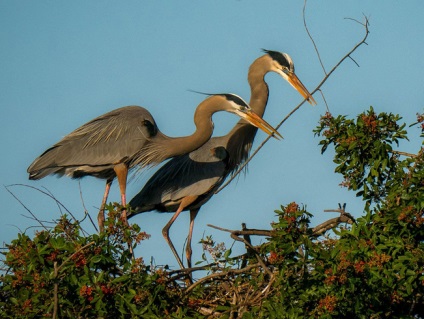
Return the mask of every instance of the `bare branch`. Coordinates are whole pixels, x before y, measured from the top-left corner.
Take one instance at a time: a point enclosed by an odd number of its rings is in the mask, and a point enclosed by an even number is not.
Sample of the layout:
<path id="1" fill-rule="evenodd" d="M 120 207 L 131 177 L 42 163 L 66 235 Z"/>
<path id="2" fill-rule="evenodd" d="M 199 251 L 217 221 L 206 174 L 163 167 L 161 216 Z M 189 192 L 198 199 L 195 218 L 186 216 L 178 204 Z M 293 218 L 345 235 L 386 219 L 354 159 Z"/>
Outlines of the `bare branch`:
<path id="1" fill-rule="evenodd" d="M 326 212 L 335 212 L 340 213 L 340 216 L 329 220 L 314 227 L 312 231 L 314 236 L 319 236 L 326 232 L 327 231 L 334 228 L 340 224 L 341 223 L 347 223 L 352 224 L 356 222 L 353 216 L 349 213 L 345 211 L 346 205 L 346 204 L 341 205 L 339 202 L 339 209 L 327 209 L 323 211 Z"/>
<path id="2" fill-rule="evenodd" d="M 339 223 L 347 223 L 351 224 L 355 222 L 354 217 L 343 209 L 328 209 L 323 212 L 337 212 L 341 214 L 339 217 L 333 218 L 326 221 L 312 228 L 312 234 L 316 236 L 322 234 L 331 229 L 336 227 Z M 206 225 L 212 228 L 230 233 L 232 238 L 236 240 L 244 242 L 243 239 L 237 236 L 251 235 L 262 236 L 266 236 L 271 237 L 274 231 L 270 230 L 249 229 L 247 230 L 231 230 L 213 225 L 210 224 Z"/>
<path id="3" fill-rule="evenodd" d="M 349 216 L 345 215 L 341 215 L 341 216 L 328 220 L 325 222 L 320 224 L 313 228 L 313 235 L 317 236 L 321 235 L 329 230 L 334 228 L 341 223 L 347 223 L 352 224 L 353 222 L 351 218 Z"/>
<path id="4" fill-rule="evenodd" d="M 211 280 L 217 278 L 224 277 L 241 273 L 244 273 L 252 269 L 256 268 L 261 267 L 259 263 L 257 264 L 252 264 L 244 268 L 240 269 L 229 269 L 225 271 L 218 273 L 214 273 L 210 275 L 204 277 L 200 279 L 196 282 L 191 285 L 186 289 L 185 294 L 189 293 L 192 290 L 197 286 L 203 283 Z"/>
<path id="5" fill-rule="evenodd" d="M 79 222 L 78 221 L 72 213 L 67 209 L 65 205 L 64 205 L 50 193 L 46 191 L 44 191 L 36 187 L 24 184 L 13 184 L 5 186 L 6 188 L 14 186 L 20 186 L 30 188 L 35 190 L 51 198 L 52 199 L 59 205 L 73 218 L 75 222 Z M 17 200 L 22 204 L 21 201 Z M 14 197 L 17 199 L 15 196 Z"/>
<path id="6" fill-rule="evenodd" d="M 324 74 L 327 74 L 318 49 L 314 40 L 307 26 L 305 12 L 306 10 L 307 0 L 304 1 L 303 14 L 303 20 L 305 29 L 314 47 L 318 57 L 320 63 L 323 70 Z"/>
<path id="7" fill-rule="evenodd" d="M 272 235 L 272 231 L 268 230 L 253 229 L 243 230 L 232 230 L 224 228 L 209 224 L 207 224 L 207 226 L 215 229 L 223 231 L 228 232 L 237 236 L 242 235 L 249 235 L 266 236 L 270 236 Z"/>
<path id="8" fill-rule="evenodd" d="M 57 318 L 58 306 L 58 285 L 57 280 L 54 285 L 54 304 L 53 315 L 53 319 L 55 319 Z M 54 278 L 56 279 L 58 275 L 58 272 L 57 261 L 54 261 Z"/>
<path id="9" fill-rule="evenodd" d="M 89 219 L 96 232 L 98 232 L 98 229 L 92 218 L 88 212 L 88 210 L 86 208 L 82 192 L 82 189 L 80 181 L 78 181 L 80 196 L 81 201 L 84 211 L 84 218 L 88 216 Z M 84 232 L 86 231 L 84 230 L 83 230 Z"/>
<path id="10" fill-rule="evenodd" d="M 322 90 L 320 89 L 319 91 L 321 94 L 323 100 L 326 106 L 327 112 L 330 113 L 331 113 L 327 102 L 324 94 Z"/>
<path id="11" fill-rule="evenodd" d="M 266 266 L 264 261 L 259 256 L 258 263 L 243 267 L 239 269 L 227 269 L 220 272 L 213 273 L 200 279 L 188 287 L 185 292 L 185 296 L 196 287 L 206 282 L 215 280 L 220 278 L 224 278 L 228 276 L 247 272 L 254 268 L 261 268 L 270 275 L 270 279 L 266 287 L 261 292 L 262 295 L 268 294 L 274 280 L 274 276 L 269 268 Z M 312 236 L 320 236 L 326 231 L 335 227 L 341 223 L 353 223 L 354 221 L 353 217 L 347 212 L 345 210 L 346 205 L 344 204 L 343 206 L 339 204 L 339 209 L 329 209 L 324 211 L 329 212 L 337 212 L 341 214 L 341 216 L 329 220 L 311 229 L 312 231 Z M 243 242 L 248 247 L 254 251 L 257 257 L 256 249 L 245 238 L 241 238 L 237 236 L 253 235 L 266 236 L 271 236 L 274 231 L 271 230 L 247 229 L 243 224 L 243 230 L 232 230 L 208 224 L 208 226 L 221 231 L 229 232 L 234 240 Z M 198 268 L 186 269 L 175 272 L 178 273 L 185 273 L 195 271 L 193 270 L 205 269 L 205 267 L 196 267 Z M 253 296 L 252 300 L 256 300 L 258 296 Z M 210 313 L 210 311 L 205 308 L 204 310 Z"/>
<path id="12" fill-rule="evenodd" d="M 24 207 L 24 209 L 28 211 L 34 219 L 35 220 L 46 230 L 47 230 L 47 227 L 34 215 L 30 209 L 26 207 L 20 199 L 10 190 L 9 189 L 10 186 L 14 186 L 15 185 L 11 185 L 7 186 L 4 186 L 9 193 Z"/>
<path id="13" fill-rule="evenodd" d="M 57 261 L 54 262 L 54 278 L 55 280 L 53 294 L 53 298 L 54 302 L 53 307 L 53 313 L 52 318 L 57 318 L 58 306 L 58 284 L 57 280 L 59 272 L 60 269 L 71 259 L 78 253 L 88 247 L 94 244 L 95 244 L 95 242 L 91 242 L 86 245 L 80 248 L 74 253 L 70 256 L 58 267 L 57 265 Z"/>
<path id="14" fill-rule="evenodd" d="M 57 273 L 59 273 L 59 270 L 71 259 L 77 254 L 81 251 L 94 244 L 96 243 L 93 241 L 81 247 L 77 250 L 70 256 L 65 260 L 63 262 L 57 269 Z"/>
<path id="15" fill-rule="evenodd" d="M 358 63 L 350 56 L 348 57 L 358 66 L 356 67 L 360 67 Z"/>
<path id="16" fill-rule="evenodd" d="M 409 153 L 401 151 L 392 150 L 391 153 L 399 155 L 402 155 L 408 157 L 414 158 L 419 157 L 415 154 Z"/>
<path id="17" fill-rule="evenodd" d="M 369 24 L 369 20 L 365 14 L 363 14 L 365 19 L 365 23 L 353 18 L 347 17 L 343 19 L 347 20 L 351 20 L 358 23 L 359 24 L 366 28 L 368 28 Z"/>
<path id="18" fill-rule="evenodd" d="M 43 186 L 42 185 L 42 189 L 44 189 L 47 194 L 52 198 L 55 198 L 53 194 L 50 190 Z M 55 202 L 59 210 L 61 216 L 62 215 L 63 215 L 62 209 L 58 202 L 57 201 Z"/>
<path id="19" fill-rule="evenodd" d="M 361 41 L 359 42 L 331 69 L 329 73 L 325 75 L 321 82 L 318 85 L 311 93 L 312 95 L 319 90 L 332 74 L 346 59 L 350 58 L 350 55 L 358 49 L 361 45 L 366 43 L 366 40 L 369 34 L 368 23 L 368 19 L 365 17 L 366 22 L 362 24 L 365 29 L 365 34 Z M 259 151 L 269 140 L 273 136 L 268 136 L 244 163 L 240 165 L 236 172 L 231 176 L 227 182 L 218 189 L 215 193 L 216 194 L 218 193 L 228 185 L 244 168 L 252 159 Z M 286 120 L 302 106 L 307 100 L 305 99 L 294 108 L 275 128 L 278 130 Z"/>
<path id="20" fill-rule="evenodd" d="M 236 235 L 234 231 L 232 232 L 231 233 L 231 238 L 237 241 L 243 242 L 244 243 L 246 247 L 250 248 L 250 250 L 254 253 L 256 258 L 263 269 L 272 277 L 272 273 L 271 272 L 265 264 L 265 263 L 257 252 L 254 248 L 248 241 L 243 238 L 238 237 L 238 235 Z"/>
<path id="21" fill-rule="evenodd" d="M 226 262 L 227 261 L 239 261 L 239 260 L 247 258 L 247 253 L 246 253 L 232 257 L 227 258 L 227 260 L 219 260 L 215 262 L 209 263 L 205 265 L 195 267 L 178 269 L 170 271 L 167 273 L 171 276 L 176 275 L 172 278 L 176 279 L 184 277 L 189 273 L 192 273 L 196 271 L 207 271 L 212 269 L 214 270 L 218 270 L 223 268 L 221 267 L 217 267 L 218 265 Z M 255 251 L 259 246 L 254 246 Z M 244 269 L 245 266 L 240 267 Z M 265 244 L 262 245 L 266 245 L 266 242 Z"/>

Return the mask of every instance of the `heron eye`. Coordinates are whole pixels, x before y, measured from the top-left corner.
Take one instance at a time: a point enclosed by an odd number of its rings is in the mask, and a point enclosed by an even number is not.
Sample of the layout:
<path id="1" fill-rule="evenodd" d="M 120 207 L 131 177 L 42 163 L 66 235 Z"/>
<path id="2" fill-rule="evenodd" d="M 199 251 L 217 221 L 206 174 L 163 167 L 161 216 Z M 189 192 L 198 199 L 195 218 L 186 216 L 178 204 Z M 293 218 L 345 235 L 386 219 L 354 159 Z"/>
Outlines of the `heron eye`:
<path id="1" fill-rule="evenodd" d="M 157 134 L 158 130 L 156 125 L 147 120 L 145 120 L 144 119 L 143 124 L 146 128 L 150 137 L 155 136 Z"/>

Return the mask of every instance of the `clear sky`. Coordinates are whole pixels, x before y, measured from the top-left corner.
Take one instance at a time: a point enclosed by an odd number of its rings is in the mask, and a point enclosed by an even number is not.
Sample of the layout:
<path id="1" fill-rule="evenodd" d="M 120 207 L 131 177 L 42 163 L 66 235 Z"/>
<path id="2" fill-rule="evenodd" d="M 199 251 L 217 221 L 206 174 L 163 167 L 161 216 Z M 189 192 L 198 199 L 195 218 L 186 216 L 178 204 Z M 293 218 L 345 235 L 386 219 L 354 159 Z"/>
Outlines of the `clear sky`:
<path id="1" fill-rule="evenodd" d="M 30 163 L 46 149 L 71 131 L 95 117 L 118 107 L 134 104 L 146 107 L 155 118 L 161 131 L 170 136 L 181 136 L 193 133 L 193 111 L 204 97 L 189 91 L 233 92 L 249 100 L 250 90 L 246 80 L 248 67 L 261 54 L 261 48 L 286 52 L 291 55 L 296 67 L 296 74 L 311 92 L 321 80 L 323 72 L 304 27 L 302 17 L 303 1 L 274 0 L 160 1 L 145 0 L 127 1 L 22 1 L 0 1 L 0 132 L 1 136 L 0 241 L 6 243 L 15 238 L 19 229 L 33 235 L 37 223 L 23 216 L 29 214 L 6 190 L 2 185 L 23 184 L 46 189 L 79 218 L 83 216 L 84 206 L 95 219 L 104 189 L 104 181 L 89 177 L 80 181 L 50 176 L 38 181 L 29 181 L 26 170 Z M 409 1 L 309 1 L 306 13 L 308 25 L 328 71 L 364 36 L 364 28 L 345 17 L 363 21 L 363 13 L 370 18 L 370 34 L 367 45 L 360 47 L 352 56 L 359 66 L 348 59 L 324 85 L 323 92 L 333 114 L 356 115 L 372 105 L 377 112 L 400 113 L 409 124 L 424 107 L 423 63 L 424 4 L 421 0 Z M 319 139 L 311 133 L 326 110 L 322 97 L 316 94 L 317 107 L 305 105 L 279 129 L 285 140 L 270 140 L 250 164 L 248 174 L 239 178 L 205 205 L 197 217 L 194 236 L 194 261 L 201 259 L 201 246 L 196 244 L 203 234 L 212 234 L 215 240 L 233 244 L 227 234 L 206 227 L 208 223 L 231 229 L 238 229 L 243 221 L 251 228 L 268 228 L 275 217 L 274 210 L 292 201 L 305 205 L 315 216 L 314 225 L 336 215 L 322 210 L 337 207 L 337 203 L 347 203 L 347 210 L 358 217 L 362 212 L 362 203 L 354 194 L 339 186 L 341 176 L 334 174 L 333 153 L 320 154 Z M 161 230 L 172 215 L 150 212 L 132 219 L 153 236 L 135 252 L 149 261 L 152 255 L 156 263 L 178 266 L 161 235 Z M 271 74 L 265 77 L 271 90 L 265 119 L 275 125 L 301 101 L 301 96 L 277 75 Z M 33 189 L 15 186 L 9 189 L 40 219 L 48 221 L 60 217 L 60 212 L 54 201 Z M 183 213 L 171 229 L 177 250 L 181 252 L 188 229 L 188 213 Z M 220 114 L 214 117 L 216 134 L 225 134 L 238 119 L 231 114 Z M 401 145 L 401 150 L 416 152 L 420 144 L 418 128 L 409 128 L 411 143 Z M 128 199 L 136 194 L 154 170 L 150 170 L 128 185 Z M 109 200 L 120 201 L 118 186 L 114 183 Z M 266 136 L 260 131 L 255 141 L 254 149 Z M 236 243 L 233 250 L 237 253 L 243 252 L 242 244 Z M 93 231 L 89 223 L 85 223 L 85 229 Z"/>

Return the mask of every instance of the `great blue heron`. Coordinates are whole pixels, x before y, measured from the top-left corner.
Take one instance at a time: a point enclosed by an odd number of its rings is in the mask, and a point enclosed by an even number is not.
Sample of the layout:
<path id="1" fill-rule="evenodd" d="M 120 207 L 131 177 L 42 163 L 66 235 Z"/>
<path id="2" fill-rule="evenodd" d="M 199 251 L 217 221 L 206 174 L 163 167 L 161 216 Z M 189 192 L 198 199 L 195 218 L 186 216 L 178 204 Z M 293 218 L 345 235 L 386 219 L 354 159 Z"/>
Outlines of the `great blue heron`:
<path id="1" fill-rule="evenodd" d="M 127 217 L 132 217 L 139 213 L 155 210 L 162 212 L 176 212 L 162 230 L 163 236 L 171 248 L 181 268 L 185 268 L 169 236 L 169 229 L 181 212 L 185 210 L 190 210 L 190 223 L 186 249 L 187 265 L 191 268 L 191 242 L 194 220 L 201 206 L 209 200 L 228 175 L 232 173 L 248 158 L 257 129 L 248 125 L 246 121 L 240 120 L 228 134 L 224 136 L 212 138 L 200 148 L 188 154 L 174 158 L 161 167 L 149 180 L 143 188 L 129 203 L 132 209 Z M 315 105 L 316 103 L 312 96 L 294 73 L 294 65 L 291 58 L 288 54 L 274 51 L 264 50 L 265 54 L 253 62 L 249 69 L 248 80 L 251 90 L 250 106 L 258 115 L 263 116 L 268 99 L 269 92 L 267 83 L 263 79 L 268 72 L 275 72 L 280 75 L 292 85 L 310 104 Z"/>
<path id="2" fill-rule="evenodd" d="M 211 118 L 214 112 L 227 111 L 235 114 L 269 134 L 281 135 L 253 111 L 239 96 L 231 94 L 215 94 L 205 99 L 197 108 L 194 115 L 194 122 L 197 130 L 190 136 L 174 138 L 167 136 L 160 132 L 151 114 L 145 108 L 137 106 L 130 106 L 119 108 L 98 117 L 80 127 L 49 148 L 28 167 L 29 179 L 40 179 L 51 174 L 66 175 L 76 179 L 88 175 L 106 180 L 106 188 L 98 217 L 99 227 L 103 231 L 104 213 L 104 208 L 112 181 L 116 176 L 119 182 L 122 206 L 126 207 L 126 183 L 128 170 L 136 166 L 144 167 L 157 164 L 171 157 L 185 154 L 199 147 L 209 140 L 213 132 L 213 123 Z M 123 209 L 123 218 L 126 223 L 126 210 Z"/>

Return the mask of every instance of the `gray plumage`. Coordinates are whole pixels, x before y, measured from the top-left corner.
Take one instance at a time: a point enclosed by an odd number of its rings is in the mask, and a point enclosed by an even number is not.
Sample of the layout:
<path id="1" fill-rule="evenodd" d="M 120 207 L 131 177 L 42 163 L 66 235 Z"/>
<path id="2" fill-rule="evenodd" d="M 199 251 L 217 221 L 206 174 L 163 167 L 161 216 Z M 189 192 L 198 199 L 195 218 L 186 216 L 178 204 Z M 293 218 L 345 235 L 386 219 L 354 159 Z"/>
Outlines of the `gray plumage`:
<path id="1" fill-rule="evenodd" d="M 248 123 L 241 119 L 228 134 L 224 136 L 212 138 L 200 148 L 189 153 L 172 159 L 156 172 L 137 195 L 129 203 L 132 209 L 128 216 L 130 217 L 143 212 L 154 210 L 161 212 L 177 212 L 163 230 L 163 234 L 174 252 L 172 243 L 169 237 L 169 229 L 173 222 L 181 211 L 190 210 L 190 228 L 186 251 L 188 266 L 191 267 L 191 235 L 192 225 L 200 207 L 208 201 L 229 175 L 235 172 L 241 164 L 245 162 L 249 155 L 258 128 L 246 124 Z M 280 52 L 264 50 L 266 54 L 255 60 L 249 68 L 248 81 L 251 88 L 251 94 L 250 105 L 257 115 L 263 116 L 268 99 L 269 91 L 264 78 L 268 72 L 275 72 L 286 80 L 305 98 L 314 106 L 315 102 L 313 98 L 294 73 L 294 65 L 289 55 Z M 182 262 L 174 251 L 181 268 Z M 217 155 L 213 150 L 218 150 L 221 155 Z M 190 198 L 189 202 L 184 200 Z"/>
<path id="2" fill-rule="evenodd" d="M 90 121 L 69 134 L 42 154 L 28 167 L 29 179 L 40 179 L 50 174 L 65 175 L 74 178 L 78 178 L 89 175 L 104 179 L 115 177 L 114 167 L 115 163 L 125 163 L 130 168 L 138 164 L 144 164 L 138 157 L 140 151 L 152 137 L 163 134 L 159 131 L 151 113 L 144 108 L 137 106 L 126 106 L 109 112 Z"/>
<path id="3" fill-rule="evenodd" d="M 269 134 L 278 133 L 267 123 L 251 111 L 250 107 L 239 97 L 233 94 L 216 94 L 210 96 L 198 105 L 194 114 L 194 122 L 197 130 L 191 135 L 177 138 L 168 137 L 160 132 L 152 116 L 146 109 L 136 106 L 130 106 L 117 109 L 96 118 L 77 129 L 48 149 L 28 167 L 29 179 L 39 179 L 51 174 L 66 175 L 74 178 L 78 178 L 89 175 L 99 178 L 106 179 L 106 187 L 98 217 L 99 228 L 103 231 L 104 215 L 104 208 L 112 181 L 116 176 L 119 182 L 122 206 L 126 207 L 126 186 L 128 170 L 137 166 L 142 168 L 148 166 L 155 165 L 171 157 L 185 154 L 198 148 L 210 139 L 213 131 L 212 115 L 219 111 L 225 111 L 233 113 L 245 119 L 250 123 L 259 127 Z M 126 222 L 126 209 L 123 209 L 123 218 Z"/>
<path id="4" fill-rule="evenodd" d="M 220 146 L 213 147 L 214 143 L 208 142 L 206 147 L 201 147 L 195 151 L 184 155 L 175 157 L 163 165 L 148 181 L 143 188 L 130 202 L 130 206 L 138 208 L 137 213 L 155 210 L 162 212 L 175 212 L 178 208 L 182 198 L 190 195 L 199 197 L 194 203 L 189 206 L 190 209 L 199 208 L 212 196 L 214 192 L 225 179 L 226 174 L 222 173 L 229 171 L 228 160 L 228 153 L 224 147 Z M 131 212 L 127 216 L 134 216 Z M 145 203 L 139 206 L 136 203 Z"/>

